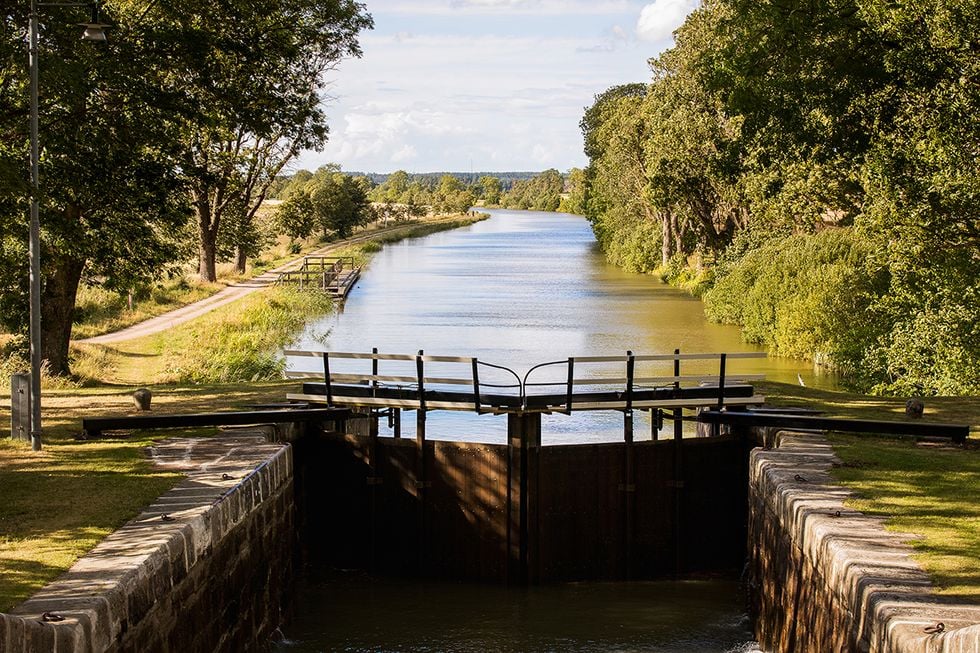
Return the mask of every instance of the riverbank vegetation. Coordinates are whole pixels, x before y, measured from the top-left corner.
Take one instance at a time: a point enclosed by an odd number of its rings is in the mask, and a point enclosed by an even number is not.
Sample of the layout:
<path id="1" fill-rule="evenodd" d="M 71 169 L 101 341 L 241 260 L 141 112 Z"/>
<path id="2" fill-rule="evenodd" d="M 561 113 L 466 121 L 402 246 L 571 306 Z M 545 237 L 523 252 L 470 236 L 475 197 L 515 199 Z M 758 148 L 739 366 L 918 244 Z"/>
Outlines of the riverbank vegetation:
<path id="1" fill-rule="evenodd" d="M 585 174 L 585 209 L 608 260 L 633 271 L 658 271 L 666 279 L 703 293 L 709 317 L 744 327 L 746 340 L 767 345 L 775 354 L 804 357 L 839 369 L 848 387 L 866 392 L 927 395 L 980 393 L 980 180 L 976 173 L 976 151 L 980 143 L 980 75 L 976 21 L 968 2 L 889 5 L 873 0 L 815 5 L 804 11 L 769 1 L 721 0 L 703 3 L 676 33 L 676 45 L 652 61 L 651 82 L 614 87 L 598 96 L 581 121 L 589 164 Z"/>
<path id="2" fill-rule="evenodd" d="M 424 205 L 443 212 L 462 212 L 473 206 L 584 214 L 584 171 L 573 167 L 566 175 L 553 168 L 539 173 L 506 173 L 471 175 L 460 173 L 442 173 L 438 177 L 430 174 L 411 174 L 400 170 L 386 176 L 369 194 L 370 199 L 376 203 L 375 210 L 394 207 L 410 214 Z"/>
<path id="3" fill-rule="evenodd" d="M 124 294 L 151 285 L 191 258 L 204 282 L 215 283 L 220 260 L 233 257 L 240 266 L 262 246 L 256 239 L 255 219 L 271 184 L 301 150 L 321 148 L 327 137 L 326 115 L 319 100 L 326 82 L 322 74 L 345 57 L 360 55 L 358 35 L 373 24 L 362 3 L 351 0 L 232 0 L 219 6 L 194 0 L 162 4 L 102 3 L 102 19 L 113 26 L 106 44 L 79 43 L 76 24 L 89 18 L 86 6 L 59 8 L 57 20 L 44 21 L 40 44 L 42 140 L 40 210 L 42 356 L 51 375 L 69 374 L 69 347 L 79 286 L 89 285 Z M 0 328 L 14 334 L 26 334 L 28 300 L 27 214 L 31 192 L 23 162 L 28 160 L 28 77 L 22 37 L 29 7 L 12 6 L 1 15 L 0 55 L 0 205 Z"/>

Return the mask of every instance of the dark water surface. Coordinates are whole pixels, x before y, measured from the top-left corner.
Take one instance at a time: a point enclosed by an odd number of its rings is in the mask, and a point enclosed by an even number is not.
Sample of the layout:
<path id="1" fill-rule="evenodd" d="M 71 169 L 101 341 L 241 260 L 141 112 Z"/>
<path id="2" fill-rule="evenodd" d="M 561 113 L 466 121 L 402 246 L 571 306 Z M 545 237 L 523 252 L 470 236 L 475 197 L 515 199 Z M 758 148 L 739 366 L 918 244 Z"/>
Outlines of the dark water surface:
<path id="1" fill-rule="evenodd" d="M 358 573 L 351 573 L 303 583 L 295 620 L 286 630 L 286 639 L 275 647 L 280 653 L 303 653 L 321 651 L 422 653 L 437 652 L 455 653 L 486 652 L 517 653 L 569 652 L 574 653 L 748 653 L 756 650 L 735 582 L 712 580 L 621 583 L 579 583 L 522 589 L 460 584 L 412 583 L 405 581 L 373 579 Z"/>
<path id="2" fill-rule="evenodd" d="M 685 353 L 762 351 L 743 342 L 738 328 L 708 323 L 701 301 L 650 276 L 626 273 L 604 262 L 587 220 L 574 215 L 536 212 L 492 210 L 492 218 L 469 227 L 387 245 L 371 261 L 341 311 L 310 324 L 297 342 L 297 348 L 365 352 L 376 346 L 381 352 L 413 354 L 422 349 L 428 354 L 473 357 L 512 368 L 522 376 L 533 364 L 576 356 L 672 353 L 676 347 Z M 546 416 L 542 431 L 544 443 L 569 443 L 621 439 L 621 418 L 611 413 Z M 503 418 L 433 411 L 428 418 L 429 437 L 503 443 L 505 426 Z M 765 373 L 767 378 L 795 383 L 799 373 L 808 385 L 827 386 L 833 379 L 814 375 L 812 365 L 795 359 L 729 360 L 728 373 Z M 717 362 L 684 362 L 683 375 L 716 373 Z M 415 375 L 414 366 L 386 363 L 380 374 Z M 650 438 L 646 413 L 637 416 L 637 439 Z M 289 361 L 292 369 L 317 370 L 315 359 Z M 637 370 L 638 376 L 671 374 L 669 362 L 657 369 Z M 342 361 L 334 362 L 332 370 L 368 373 L 368 365 L 341 368 Z M 461 371 L 428 367 L 427 374 L 458 376 Z M 411 420 L 405 420 L 405 436 L 412 436 Z M 554 373 L 560 377 L 565 368 L 554 368 Z"/>

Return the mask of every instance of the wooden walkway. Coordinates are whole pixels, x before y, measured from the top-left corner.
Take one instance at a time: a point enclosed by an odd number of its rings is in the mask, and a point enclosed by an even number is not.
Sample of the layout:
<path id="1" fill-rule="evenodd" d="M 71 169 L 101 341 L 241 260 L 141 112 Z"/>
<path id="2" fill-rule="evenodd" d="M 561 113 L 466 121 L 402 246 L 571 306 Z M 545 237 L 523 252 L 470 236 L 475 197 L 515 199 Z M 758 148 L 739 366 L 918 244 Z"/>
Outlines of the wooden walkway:
<path id="1" fill-rule="evenodd" d="M 338 300 L 344 300 L 360 276 L 360 267 L 356 266 L 354 257 L 305 256 L 299 268 L 282 272 L 276 280 L 276 285 L 297 285 L 300 289 L 313 288 L 325 291 Z"/>

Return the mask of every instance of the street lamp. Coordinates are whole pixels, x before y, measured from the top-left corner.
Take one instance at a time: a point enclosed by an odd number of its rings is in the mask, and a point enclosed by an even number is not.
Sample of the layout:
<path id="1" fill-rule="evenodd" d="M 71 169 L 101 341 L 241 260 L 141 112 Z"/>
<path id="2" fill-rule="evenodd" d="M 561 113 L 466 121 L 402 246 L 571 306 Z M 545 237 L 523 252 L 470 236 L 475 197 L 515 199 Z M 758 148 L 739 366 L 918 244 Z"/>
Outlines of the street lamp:
<path id="1" fill-rule="evenodd" d="M 41 450 L 41 400 L 40 379 L 41 375 L 40 316 L 40 231 L 38 199 L 39 195 L 38 76 L 38 7 L 90 7 L 92 11 L 92 22 L 80 25 L 85 28 L 82 39 L 92 41 L 105 41 L 105 25 L 99 22 L 99 2 L 76 2 L 44 3 L 31 0 L 29 18 L 30 127 L 30 153 L 31 187 L 29 246 L 30 288 L 30 319 L 29 323 L 30 345 L 30 433 L 33 451 Z"/>

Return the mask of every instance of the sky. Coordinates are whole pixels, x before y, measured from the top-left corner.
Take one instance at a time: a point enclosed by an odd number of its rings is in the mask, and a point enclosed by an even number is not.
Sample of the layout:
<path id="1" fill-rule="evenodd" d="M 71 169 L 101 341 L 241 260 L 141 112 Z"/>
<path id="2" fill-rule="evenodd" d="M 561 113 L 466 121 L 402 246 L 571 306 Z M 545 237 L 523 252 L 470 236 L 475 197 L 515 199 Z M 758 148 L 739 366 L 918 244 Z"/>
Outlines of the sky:
<path id="1" fill-rule="evenodd" d="M 327 74 L 328 88 L 325 103 L 330 129 L 330 140 L 322 152 L 303 152 L 292 169 L 314 169 L 327 163 L 339 163 L 345 171 L 385 173 L 400 169 L 415 172 L 453 171 L 462 172 L 568 169 L 586 165 L 578 122 L 597 94 L 616 84 L 650 81 L 648 60 L 672 45 L 672 32 L 697 5 L 699 0 L 475 0 L 366 0 L 367 11 L 374 17 L 375 29 L 361 33 L 362 58 L 346 59 Z"/>

